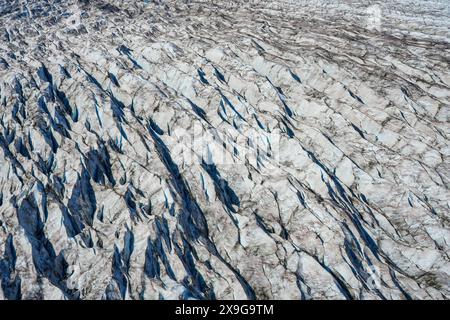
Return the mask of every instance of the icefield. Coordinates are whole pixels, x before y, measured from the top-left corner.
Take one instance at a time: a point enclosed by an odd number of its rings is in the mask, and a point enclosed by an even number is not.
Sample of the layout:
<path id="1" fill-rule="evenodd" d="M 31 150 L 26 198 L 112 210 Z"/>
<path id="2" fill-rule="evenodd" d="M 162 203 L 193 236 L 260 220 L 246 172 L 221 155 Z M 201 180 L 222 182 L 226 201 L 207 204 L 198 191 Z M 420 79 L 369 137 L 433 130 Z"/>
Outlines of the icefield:
<path id="1" fill-rule="evenodd" d="M 196 1 L 78 0 L 0 0 L 0 299 L 450 299 L 450 3 L 446 0 L 357 1 L 353 0 L 200 0 Z"/>

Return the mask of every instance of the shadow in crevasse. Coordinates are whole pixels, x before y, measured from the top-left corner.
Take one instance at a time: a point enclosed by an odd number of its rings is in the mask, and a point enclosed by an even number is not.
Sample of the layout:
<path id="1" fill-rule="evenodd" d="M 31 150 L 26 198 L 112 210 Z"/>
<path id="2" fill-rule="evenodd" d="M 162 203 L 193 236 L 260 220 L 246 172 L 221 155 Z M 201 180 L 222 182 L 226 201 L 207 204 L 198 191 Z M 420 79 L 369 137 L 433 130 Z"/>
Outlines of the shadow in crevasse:
<path id="1" fill-rule="evenodd" d="M 66 280 L 68 277 L 67 269 L 68 265 L 62 252 L 57 256 L 54 249 L 49 239 L 45 236 L 44 229 L 44 224 L 41 218 L 38 205 L 33 194 L 31 194 L 21 202 L 20 206 L 14 204 L 17 209 L 17 213 L 19 224 L 24 230 L 26 236 L 32 247 L 32 258 L 37 274 L 41 277 L 45 277 L 54 285 L 60 289 L 66 298 L 71 299 L 79 299 L 79 291 L 67 287 Z"/>
<path id="2" fill-rule="evenodd" d="M 228 210 L 234 213 L 237 213 L 237 210 L 233 206 L 240 206 L 240 201 L 238 197 L 234 191 L 230 187 L 227 181 L 221 177 L 219 172 L 215 164 L 205 162 L 202 158 L 201 166 L 208 174 L 214 183 L 216 194 L 218 195 L 219 199 L 225 206 Z"/>
<path id="3" fill-rule="evenodd" d="M 5 298 L 9 300 L 20 300 L 22 296 L 21 293 L 21 279 L 19 275 L 15 275 L 16 259 L 16 252 L 14 247 L 13 238 L 12 234 L 9 234 L 6 240 L 4 253 L 3 258 L 0 259 L 0 275 L 1 287 Z"/>
<path id="4" fill-rule="evenodd" d="M 181 203 L 182 209 L 178 216 L 179 222 L 184 231 L 186 238 L 182 237 L 183 249 L 179 245 L 175 251 L 180 258 L 193 281 L 195 288 L 191 287 L 186 294 L 196 296 L 200 291 L 205 298 L 212 298 L 212 292 L 204 282 L 199 278 L 199 274 L 195 269 L 191 259 L 196 256 L 195 249 L 189 244 L 193 242 L 202 242 L 211 254 L 215 256 L 233 272 L 240 283 L 249 299 L 255 299 L 255 294 L 253 289 L 237 270 L 220 255 L 215 245 L 209 238 L 209 233 L 207 223 L 203 212 L 191 193 L 188 185 L 181 174 L 178 167 L 172 159 L 169 150 L 152 126 L 148 125 L 148 130 L 152 138 L 159 157 L 170 174 L 171 190 L 173 197 Z"/>

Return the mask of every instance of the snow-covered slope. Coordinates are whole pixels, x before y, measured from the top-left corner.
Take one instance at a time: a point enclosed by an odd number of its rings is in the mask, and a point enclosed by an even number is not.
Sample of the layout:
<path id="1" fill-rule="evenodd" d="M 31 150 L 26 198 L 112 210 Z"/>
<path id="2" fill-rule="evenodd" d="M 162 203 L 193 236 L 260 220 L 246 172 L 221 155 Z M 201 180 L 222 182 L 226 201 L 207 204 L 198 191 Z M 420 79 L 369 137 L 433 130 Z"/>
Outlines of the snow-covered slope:
<path id="1" fill-rule="evenodd" d="M 449 6 L 447 1 L 234 1 L 112 1 L 0 0 L 0 299 L 182 299 L 193 298 L 242 299 L 251 298 L 288 299 L 445 299 L 450 297 L 449 86 Z"/>

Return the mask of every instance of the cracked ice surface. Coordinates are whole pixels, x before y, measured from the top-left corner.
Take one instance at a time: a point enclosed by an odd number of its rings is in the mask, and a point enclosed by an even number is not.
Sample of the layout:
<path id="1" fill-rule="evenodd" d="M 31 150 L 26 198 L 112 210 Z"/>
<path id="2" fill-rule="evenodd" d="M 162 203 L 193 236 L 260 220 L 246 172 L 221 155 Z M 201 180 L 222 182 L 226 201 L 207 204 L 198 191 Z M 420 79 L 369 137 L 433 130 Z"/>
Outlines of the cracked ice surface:
<path id="1" fill-rule="evenodd" d="M 412 1 L 176 1 L 114 1 L 0 0 L 0 299 L 202 299 L 206 298 L 229 299 L 261 298 L 278 299 L 446 299 L 450 297 L 449 88 L 449 6 L 446 0 Z"/>

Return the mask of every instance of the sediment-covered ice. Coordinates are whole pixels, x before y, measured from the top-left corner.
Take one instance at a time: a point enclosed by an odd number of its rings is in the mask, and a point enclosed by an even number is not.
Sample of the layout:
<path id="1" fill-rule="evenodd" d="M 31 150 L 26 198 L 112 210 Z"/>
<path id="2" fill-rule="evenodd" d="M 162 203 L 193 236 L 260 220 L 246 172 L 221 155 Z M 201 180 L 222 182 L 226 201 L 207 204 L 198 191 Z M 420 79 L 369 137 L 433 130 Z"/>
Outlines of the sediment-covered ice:
<path id="1" fill-rule="evenodd" d="M 450 298 L 449 86 L 450 10 L 447 0 L 357 1 L 147 1 L 0 0 L 0 299 L 444 299 Z"/>

